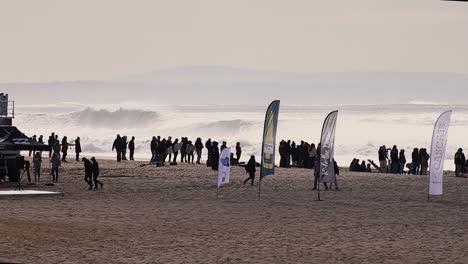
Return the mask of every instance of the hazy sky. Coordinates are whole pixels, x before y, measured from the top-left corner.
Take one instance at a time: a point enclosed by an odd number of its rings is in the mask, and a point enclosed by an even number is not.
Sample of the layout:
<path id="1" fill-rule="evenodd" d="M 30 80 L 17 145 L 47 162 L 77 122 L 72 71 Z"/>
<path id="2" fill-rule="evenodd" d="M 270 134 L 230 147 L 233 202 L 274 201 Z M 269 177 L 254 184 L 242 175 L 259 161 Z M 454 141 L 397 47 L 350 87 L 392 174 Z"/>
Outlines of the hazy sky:
<path id="1" fill-rule="evenodd" d="M 468 3 L 446 2 L 435 0 L 213 0 L 147 0 L 55 0 L 0 0 L 0 82 L 94 79 L 104 79 L 181 66 L 198 65 L 221 65 L 254 69 L 299 72 L 352 71 L 434 71 L 468 73 Z"/>

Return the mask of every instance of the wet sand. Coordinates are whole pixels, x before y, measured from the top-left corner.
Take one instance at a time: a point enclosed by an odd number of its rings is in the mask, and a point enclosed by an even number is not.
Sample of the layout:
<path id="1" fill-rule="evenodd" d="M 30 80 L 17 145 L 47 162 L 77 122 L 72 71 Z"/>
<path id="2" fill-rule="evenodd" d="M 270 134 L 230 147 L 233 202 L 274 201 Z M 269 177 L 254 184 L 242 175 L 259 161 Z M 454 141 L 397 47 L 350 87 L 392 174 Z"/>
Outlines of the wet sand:
<path id="1" fill-rule="evenodd" d="M 444 196 L 432 198 L 433 202 L 427 202 L 427 177 L 354 173 L 343 171 L 339 179 L 342 190 L 322 192 L 323 202 L 316 202 L 316 192 L 312 191 L 312 171 L 304 169 L 277 169 L 277 175 L 265 178 L 262 183 L 261 200 L 258 200 L 258 186 L 243 185 L 241 181 L 247 177 L 243 168 L 233 167 L 230 185 L 223 187 L 216 198 L 216 173 L 206 167 L 184 164 L 173 167 L 158 168 L 153 166 L 140 167 L 144 162 L 117 162 L 101 159 L 101 178 L 105 189 L 88 191 L 83 178 L 82 162 L 64 163 L 58 184 L 52 188 L 43 185 L 51 179 L 45 167 L 43 181 L 36 189 L 64 192 L 65 197 L 13 198 L 0 200 L 0 262 L 31 263 L 468 263 L 468 179 L 445 177 Z"/>

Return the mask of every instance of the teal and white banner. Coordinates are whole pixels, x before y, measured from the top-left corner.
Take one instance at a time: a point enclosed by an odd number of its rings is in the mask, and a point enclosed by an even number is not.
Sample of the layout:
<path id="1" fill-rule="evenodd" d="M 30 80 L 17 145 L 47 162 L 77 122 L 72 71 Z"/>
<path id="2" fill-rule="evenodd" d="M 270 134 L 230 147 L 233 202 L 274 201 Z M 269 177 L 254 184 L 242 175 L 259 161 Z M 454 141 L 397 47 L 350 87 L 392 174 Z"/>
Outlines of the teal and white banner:
<path id="1" fill-rule="evenodd" d="M 264 127 L 263 138 L 262 151 L 261 162 L 260 179 L 268 175 L 274 175 L 275 169 L 275 163 L 276 141 L 276 136 L 280 103 L 280 101 L 276 100 L 271 103 L 268 108 L 266 113 Z"/>

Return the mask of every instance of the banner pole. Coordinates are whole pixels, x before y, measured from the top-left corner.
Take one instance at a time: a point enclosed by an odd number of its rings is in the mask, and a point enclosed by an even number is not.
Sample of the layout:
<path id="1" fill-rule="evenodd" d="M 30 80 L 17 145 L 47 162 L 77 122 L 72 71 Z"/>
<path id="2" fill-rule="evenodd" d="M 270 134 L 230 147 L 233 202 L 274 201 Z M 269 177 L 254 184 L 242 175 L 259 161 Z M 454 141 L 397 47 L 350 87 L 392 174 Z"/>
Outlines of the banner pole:
<path id="1" fill-rule="evenodd" d="M 261 200 L 261 176 L 259 181 L 258 196 L 258 200 Z"/>
<path id="2" fill-rule="evenodd" d="M 219 198 L 219 187 L 216 188 L 216 194 L 218 200 Z"/>

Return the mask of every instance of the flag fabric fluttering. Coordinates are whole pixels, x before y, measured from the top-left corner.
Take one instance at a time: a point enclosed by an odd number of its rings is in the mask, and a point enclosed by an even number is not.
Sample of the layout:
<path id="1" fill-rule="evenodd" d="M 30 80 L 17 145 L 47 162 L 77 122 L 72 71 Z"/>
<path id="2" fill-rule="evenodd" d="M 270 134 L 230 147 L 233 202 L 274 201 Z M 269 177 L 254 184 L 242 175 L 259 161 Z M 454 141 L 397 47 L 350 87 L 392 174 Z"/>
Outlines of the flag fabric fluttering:
<path id="1" fill-rule="evenodd" d="M 336 128 L 337 119 L 338 115 L 338 111 L 332 111 L 326 118 L 323 125 L 322 130 L 320 145 L 320 181 L 327 183 L 335 183 L 336 178 L 333 160 L 334 158 L 334 148 Z"/>
<path id="2" fill-rule="evenodd" d="M 446 111 L 440 115 L 435 124 L 434 129 L 431 146 L 430 159 L 429 184 L 429 195 L 443 195 L 443 180 L 444 164 L 446 152 L 446 148 L 448 139 L 448 132 L 450 124 L 451 116 L 452 111 Z"/>
<path id="3" fill-rule="evenodd" d="M 230 171 L 231 163 L 230 165 L 231 148 L 229 147 L 225 147 L 221 153 L 219 161 L 218 174 L 218 181 L 217 188 L 218 188 L 225 184 L 229 183 L 230 175 Z"/>
<path id="4" fill-rule="evenodd" d="M 280 102 L 279 100 L 274 100 L 269 106 L 266 112 L 264 127 L 262 149 L 261 162 L 260 179 L 268 175 L 274 175 L 275 169 L 275 156 L 276 136 L 278 121 Z"/>

